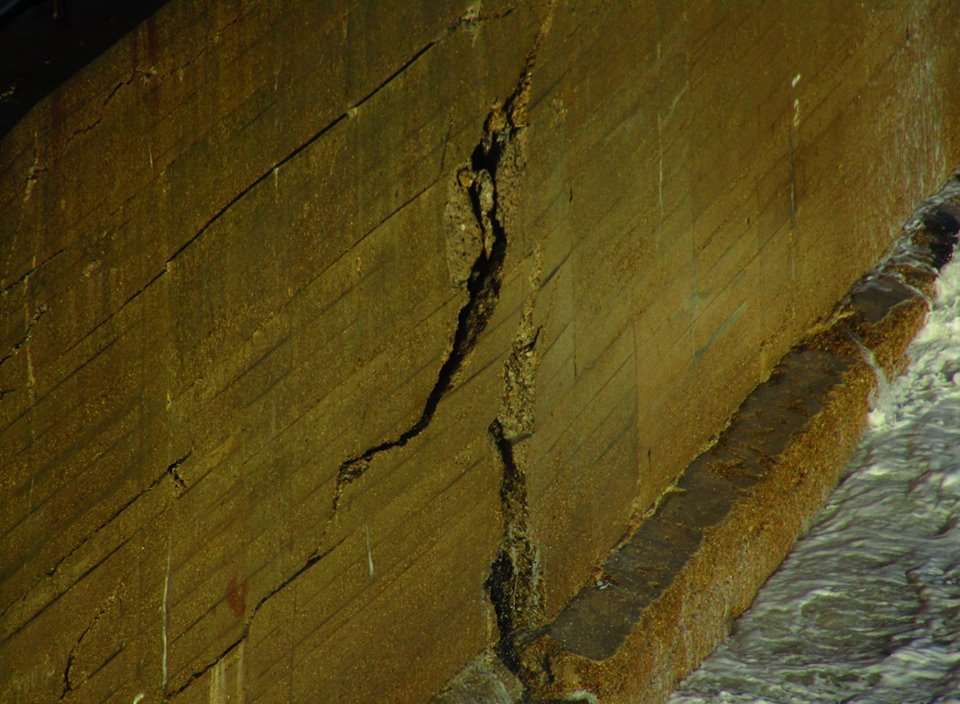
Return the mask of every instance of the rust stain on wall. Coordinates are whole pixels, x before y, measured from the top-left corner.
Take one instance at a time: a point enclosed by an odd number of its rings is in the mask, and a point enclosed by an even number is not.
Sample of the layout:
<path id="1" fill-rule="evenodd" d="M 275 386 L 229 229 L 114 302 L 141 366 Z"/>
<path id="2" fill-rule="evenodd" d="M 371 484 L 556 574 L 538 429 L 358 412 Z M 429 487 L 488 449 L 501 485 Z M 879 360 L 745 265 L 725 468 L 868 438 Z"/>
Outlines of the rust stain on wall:
<path id="1" fill-rule="evenodd" d="M 238 582 L 237 576 L 233 576 L 228 583 L 226 593 L 226 598 L 228 605 L 235 616 L 239 618 L 245 615 L 246 609 L 246 605 L 247 585 L 246 581 Z"/>

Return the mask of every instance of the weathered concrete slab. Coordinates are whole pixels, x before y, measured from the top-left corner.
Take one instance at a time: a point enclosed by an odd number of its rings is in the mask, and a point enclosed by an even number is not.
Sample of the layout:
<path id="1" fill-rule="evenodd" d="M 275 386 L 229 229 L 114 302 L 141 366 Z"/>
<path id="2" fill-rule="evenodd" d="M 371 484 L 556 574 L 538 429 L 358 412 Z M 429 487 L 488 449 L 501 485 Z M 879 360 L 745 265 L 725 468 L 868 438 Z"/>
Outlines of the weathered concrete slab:
<path id="1" fill-rule="evenodd" d="M 0 690 L 22 701 L 201 701 L 242 691 L 250 701 L 421 701 L 435 693 L 473 657 L 491 649 L 515 666 L 517 645 L 554 621 L 695 457 L 713 443 L 743 399 L 880 254 L 911 207 L 960 159 L 958 44 L 941 41 L 960 9 L 947 0 L 803 8 L 795 2 L 425 2 L 175 1 L 34 109 L 0 144 Z M 696 506 L 700 536 L 716 530 L 719 506 Z M 736 490 L 763 467 L 715 473 Z"/>

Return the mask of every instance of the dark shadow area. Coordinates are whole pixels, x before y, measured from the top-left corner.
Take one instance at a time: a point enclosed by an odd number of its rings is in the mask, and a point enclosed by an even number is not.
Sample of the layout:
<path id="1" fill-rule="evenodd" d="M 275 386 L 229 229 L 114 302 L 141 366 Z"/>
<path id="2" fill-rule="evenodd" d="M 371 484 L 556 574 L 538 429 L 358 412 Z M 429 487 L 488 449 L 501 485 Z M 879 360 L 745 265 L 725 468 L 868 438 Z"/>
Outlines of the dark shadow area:
<path id="1" fill-rule="evenodd" d="M 169 0 L 0 0 L 0 139 L 4 136 L 35 104 L 68 78 L 151 15 Z"/>

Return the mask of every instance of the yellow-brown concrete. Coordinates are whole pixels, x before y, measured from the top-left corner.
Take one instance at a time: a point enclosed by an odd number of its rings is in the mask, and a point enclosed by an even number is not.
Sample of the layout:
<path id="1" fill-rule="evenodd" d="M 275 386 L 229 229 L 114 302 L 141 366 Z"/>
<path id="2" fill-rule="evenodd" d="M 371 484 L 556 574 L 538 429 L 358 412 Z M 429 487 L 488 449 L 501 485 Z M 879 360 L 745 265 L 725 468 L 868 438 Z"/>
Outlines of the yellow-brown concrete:
<path id="1" fill-rule="evenodd" d="M 960 161 L 958 46 L 945 38 L 960 19 L 960 7 L 948 0 L 904 4 L 686 1 L 389 1 L 175 0 L 35 108 L 0 144 L 0 692 L 11 701 L 220 702 L 241 691 L 245 701 L 422 702 L 490 647 L 511 661 L 518 637 L 556 619 L 615 545 L 722 429 L 741 401 L 883 251 L 910 209 Z"/>
<path id="2" fill-rule="evenodd" d="M 928 244 L 940 238 L 923 228 L 912 239 L 918 244 L 911 267 L 894 261 L 857 284 L 829 320 L 781 360 L 771 377 L 748 396 L 714 446 L 697 458 L 641 525 L 608 557 L 591 584 L 586 585 L 553 621 L 522 644 L 520 673 L 535 701 L 574 701 L 579 691 L 605 703 L 642 704 L 664 702 L 678 680 L 692 670 L 726 635 L 734 618 L 747 608 L 762 585 L 785 556 L 810 517 L 831 491 L 861 432 L 870 396 L 877 387 L 876 373 L 865 357 L 871 353 L 889 377 L 904 370 L 907 346 L 925 320 L 936 269 L 916 266 L 933 260 Z M 951 251 L 960 227 L 960 202 L 939 207 L 953 225 L 945 245 Z"/>

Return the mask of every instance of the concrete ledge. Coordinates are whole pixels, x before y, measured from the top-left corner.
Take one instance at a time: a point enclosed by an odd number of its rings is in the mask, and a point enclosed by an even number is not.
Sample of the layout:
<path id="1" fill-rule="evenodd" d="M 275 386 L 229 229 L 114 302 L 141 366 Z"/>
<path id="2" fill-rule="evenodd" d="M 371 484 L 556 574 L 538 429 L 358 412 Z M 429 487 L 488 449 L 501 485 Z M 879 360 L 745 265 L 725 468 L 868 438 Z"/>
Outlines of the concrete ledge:
<path id="1" fill-rule="evenodd" d="M 817 327 L 744 402 L 716 444 L 692 463 L 648 519 L 607 558 L 594 583 L 581 590 L 551 625 L 530 636 L 522 650 L 519 677 L 525 684 L 524 701 L 660 702 L 728 633 L 733 620 L 750 605 L 761 585 L 777 567 L 837 481 L 860 436 L 877 380 L 868 358 L 872 357 L 891 376 L 906 367 L 905 349 L 924 322 L 937 273 L 952 253 L 960 223 L 960 180 L 955 176 L 940 195 L 923 205 L 890 256 L 854 286 L 829 319 Z M 450 689 L 444 702 L 475 701 L 478 689 L 460 686 L 455 697 Z M 513 676 L 487 669 L 487 679 L 516 683 Z"/>

